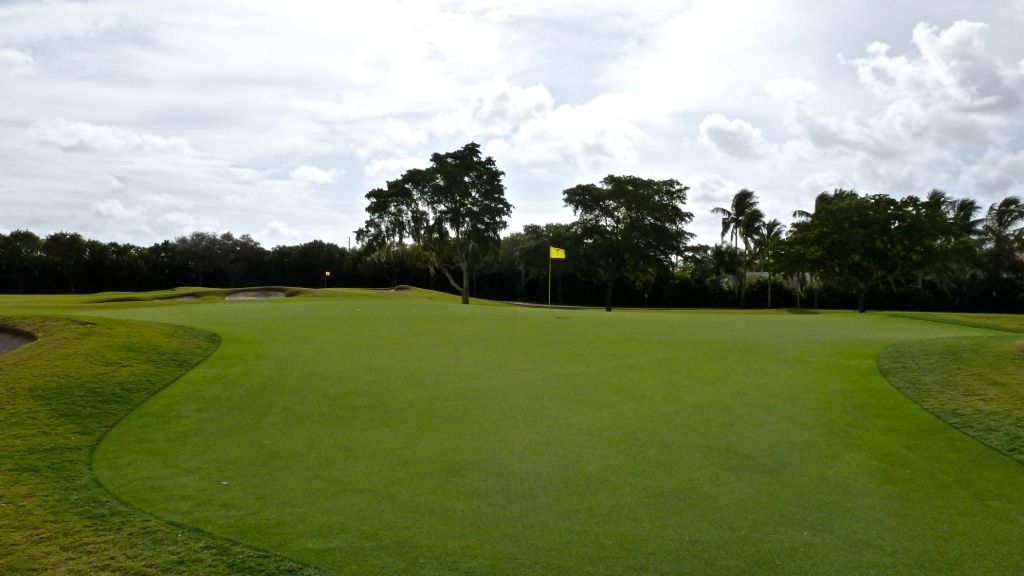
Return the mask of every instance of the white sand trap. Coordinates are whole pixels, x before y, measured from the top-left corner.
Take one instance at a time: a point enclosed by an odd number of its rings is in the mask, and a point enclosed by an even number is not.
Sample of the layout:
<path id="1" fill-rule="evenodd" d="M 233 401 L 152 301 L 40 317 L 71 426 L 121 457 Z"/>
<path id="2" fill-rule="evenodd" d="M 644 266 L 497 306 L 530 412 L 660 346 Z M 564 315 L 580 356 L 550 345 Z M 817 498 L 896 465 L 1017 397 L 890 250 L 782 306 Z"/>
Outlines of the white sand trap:
<path id="1" fill-rule="evenodd" d="M 0 355 L 10 352 L 20 347 L 33 341 L 32 338 L 22 335 L 14 333 L 0 331 Z"/>
<path id="2" fill-rule="evenodd" d="M 272 290 L 255 290 L 253 291 L 244 291 L 231 293 L 225 296 L 225 300 L 253 300 L 260 299 L 283 298 L 286 296 L 285 292 Z"/>

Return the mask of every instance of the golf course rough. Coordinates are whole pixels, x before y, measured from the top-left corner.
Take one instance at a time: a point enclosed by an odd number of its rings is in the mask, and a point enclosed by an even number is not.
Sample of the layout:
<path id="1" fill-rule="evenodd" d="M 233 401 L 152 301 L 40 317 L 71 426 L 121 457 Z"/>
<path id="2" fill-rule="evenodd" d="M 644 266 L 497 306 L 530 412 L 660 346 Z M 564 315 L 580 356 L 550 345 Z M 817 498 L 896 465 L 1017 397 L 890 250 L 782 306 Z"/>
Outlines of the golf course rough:
<path id="1" fill-rule="evenodd" d="M 54 306 L 69 310 L 61 303 L 25 298 L 0 305 L 0 325 L 40 337 L 36 342 L 0 357 L 0 542 L 0 573 L 6 576 L 49 574 L 149 574 L 206 575 L 313 574 L 312 570 L 288 559 L 149 516 L 110 495 L 97 481 L 90 467 L 91 451 L 105 432 L 130 410 L 211 354 L 218 344 L 215 335 L 186 327 L 99 319 L 78 319 L 49 316 L 2 316 L 7 310 Z"/>
<path id="2" fill-rule="evenodd" d="M 1024 339 L 1019 334 L 984 337 L 956 337 L 898 343 L 885 350 L 879 358 L 879 367 L 894 386 L 927 410 L 975 439 L 1024 464 Z"/>
<path id="3" fill-rule="evenodd" d="M 334 574 L 1020 574 L 1024 569 L 1024 467 L 950 427 L 894 389 L 875 367 L 879 352 L 902 341 L 992 336 L 988 330 L 878 315 L 564 311 L 498 306 L 460 306 L 432 293 L 339 291 L 328 297 L 107 309 L 91 313 L 189 326 L 220 335 L 221 347 L 209 359 L 148 401 L 112 429 L 96 450 L 94 468 L 105 485 L 126 501 L 163 518 L 285 555 Z"/>

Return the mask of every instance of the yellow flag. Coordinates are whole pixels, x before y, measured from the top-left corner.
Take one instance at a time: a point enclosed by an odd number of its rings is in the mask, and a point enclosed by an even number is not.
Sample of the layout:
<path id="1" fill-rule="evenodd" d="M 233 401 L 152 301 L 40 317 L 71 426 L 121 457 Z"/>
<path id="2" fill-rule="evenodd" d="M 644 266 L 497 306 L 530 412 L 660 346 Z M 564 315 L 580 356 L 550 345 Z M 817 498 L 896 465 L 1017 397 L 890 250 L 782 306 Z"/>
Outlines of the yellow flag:
<path id="1" fill-rule="evenodd" d="M 549 255 L 551 259 L 566 259 L 565 250 L 561 248 L 551 247 L 549 246 L 550 251 Z"/>

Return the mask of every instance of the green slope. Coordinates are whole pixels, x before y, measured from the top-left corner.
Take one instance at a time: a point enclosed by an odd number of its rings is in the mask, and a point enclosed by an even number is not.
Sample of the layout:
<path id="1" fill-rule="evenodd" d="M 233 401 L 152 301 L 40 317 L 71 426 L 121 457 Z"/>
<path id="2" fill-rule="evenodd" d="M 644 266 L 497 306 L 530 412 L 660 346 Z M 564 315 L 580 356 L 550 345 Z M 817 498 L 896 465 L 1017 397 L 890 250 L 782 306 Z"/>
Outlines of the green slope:
<path id="1" fill-rule="evenodd" d="M 697 314 L 573 311 L 454 305 L 420 300 L 416 295 L 346 293 L 330 298 L 104 309 L 111 316 L 185 324 L 220 334 L 223 345 L 207 362 L 152 399 L 115 428 L 97 450 L 95 467 L 104 484 L 124 499 L 163 517 L 276 551 L 340 574 L 681 574 L 764 573 L 807 574 L 1018 574 L 1024 566 L 1024 467 L 955 431 L 893 389 L 876 369 L 876 357 L 886 346 L 906 340 L 992 334 L 983 330 L 874 315 Z"/>

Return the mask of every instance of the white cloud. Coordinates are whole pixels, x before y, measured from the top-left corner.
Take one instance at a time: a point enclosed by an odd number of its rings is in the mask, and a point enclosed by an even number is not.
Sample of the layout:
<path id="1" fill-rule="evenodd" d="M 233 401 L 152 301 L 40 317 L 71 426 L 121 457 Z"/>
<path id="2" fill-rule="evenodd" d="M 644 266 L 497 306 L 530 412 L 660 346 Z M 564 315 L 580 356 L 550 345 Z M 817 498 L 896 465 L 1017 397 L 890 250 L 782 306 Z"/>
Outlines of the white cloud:
<path id="1" fill-rule="evenodd" d="M 419 126 L 414 126 L 407 120 L 395 117 L 387 117 L 371 126 L 364 126 L 361 135 L 356 138 L 361 142 L 357 145 L 356 154 L 363 159 L 384 154 L 391 155 L 398 153 L 407 153 L 415 150 L 425 142 L 429 134 L 427 130 Z"/>
<path id="2" fill-rule="evenodd" d="M 34 66 L 35 62 L 33 58 L 28 54 L 9 48 L 2 48 L 0 51 L 0 73 L 5 72 L 18 72 L 30 69 Z"/>
<path id="3" fill-rule="evenodd" d="M 191 213 L 182 211 L 172 211 L 163 213 L 156 218 L 155 222 L 161 226 L 161 230 L 165 230 L 170 236 L 176 237 L 182 235 L 186 235 L 194 231 L 215 232 L 220 228 L 214 219 L 207 217 L 199 217 Z"/>
<path id="4" fill-rule="evenodd" d="M 30 3 L 14 3 L 0 7 L 0 21 L 6 24 L 0 28 L 0 43 L 35 43 L 47 41 L 94 38 L 110 31 L 129 25 L 132 19 L 119 2 L 94 2 L 84 3 L 62 1 L 58 2 L 47 2 L 45 6 L 34 6 Z"/>
<path id="5" fill-rule="evenodd" d="M 935 186 L 988 197 L 1021 189 L 1016 164 L 1024 138 L 1024 43 L 1008 3 L 940 3 L 915 0 L 886 14 L 855 0 L 660 0 L 632 5 L 610 0 L 455 1 L 332 3 L 311 0 L 236 2 L 185 0 L 171 4 L 95 0 L 0 3 L 0 78 L 13 79 L 0 89 L 0 194 L 7 226 L 80 229 L 85 233 L 152 241 L 196 227 L 254 234 L 262 241 L 317 237 L 340 242 L 363 221 L 364 191 L 428 162 L 430 155 L 476 140 L 506 173 L 514 227 L 543 218 L 568 219 L 557 191 L 613 172 L 679 179 L 693 186 L 694 227 L 717 238 L 716 220 L 705 212 L 742 186 L 757 189 L 767 210 L 807 208 L 820 188 L 846 182 L 868 192 L 921 193 Z M 144 212 L 149 232 L 123 233 L 112 215 Z M 837 64 L 835 53 L 854 54 Z"/>
<path id="6" fill-rule="evenodd" d="M 423 168 L 429 165 L 429 158 L 421 157 L 411 157 L 385 158 L 377 159 L 370 161 L 365 165 L 364 174 L 366 179 L 378 185 L 383 184 L 383 180 L 393 180 L 399 177 L 406 171 L 413 168 Z"/>
<path id="7" fill-rule="evenodd" d="M 889 45 L 877 41 L 869 43 L 862 57 L 841 60 L 842 66 L 852 68 L 865 95 L 860 105 L 839 114 L 821 114 L 815 109 L 824 99 L 796 84 L 797 96 L 791 97 L 788 83 L 767 88 L 777 96 L 784 96 L 784 125 L 797 140 L 787 144 L 777 163 L 793 162 L 791 166 L 805 172 L 792 174 L 801 189 L 820 191 L 855 183 L 869 191 L 902 195 L 938 187 L 963 186 L 966 192 L 986 194 L 1001 186 L 1004 191 L 1014 189 L 1006 170 L 992 168 L 1007 164 L 999 159 L 1014 154 L 1010 141 L 1017 140 L 1024 126 L 1020 115 L 1024 110 L 1024 74 L 988 49 L 989 25 L 959 20 L 945 29 L 926 24 L 915 25 L 912 35 L 913 53 L 896 54 Z"/>
<path id="8" fill-rule="evenodd" d="M 181 211 L 187 212 L 192 210 L 194 206 L 193 202 L 187 199 L 164 193 L 158 194 L 144 194 L 139 199 L 141 206 L 150 211 L 156 212 Z"/>
<path id="9" fill-rule="evenodd" d="M 860 81 L 878 98 L 894 103 L 911 101 L 919 105 L 922 112 L 938 107 L 961 113 L 1006 111 L 1020 108 L 1022 82 L 1021 73 L 987 53 L 986 43 L 989 27 L 982 23 L 959 21 L 943 30 L 928 24 L 918 24 L 913 31 L 913 42 L 919 53 L 918 57 L 890 56 L 890 46 L 876 41 L 868 46 L 866 57 L 854 59 L 851 63 L 856 67 Z"/>
<path id="10" fill-rule="evenodd" d="M 344 174 L 344 171 L 335 169 L 324 170 L 315 166 L 304 165 L 294 169 L 289 173 L 289 177 L 293 180 L 311 184 L 328 184 L 332 183 L 338 178 Z"/>
<path id="11" fill-rule="evenodd" d="M 816 172 L 808 175 L 801 180 L 798 187 L 809 196 L 832 191 L 839 188 L 848 189 L 856 189 L 856 185 L 847 177 L 835 170 L 824 170 L 826 171 Z"/>
<path id="12" fill-rule="evenodd" d="M 746 159 L 756 156 L 765 148 L 766 144 L 761 131 L 742 119 L 736 118 L 730 120 L 721 114 L 715 113 L 705 117 L 699 128 L 701 137 L 716 149 L 723 153 L 736 158 Z"/>
<path id="13" fill-rule="evenodd" d="M 464 133 L 478 135 L 508 135 L 530 120 L 550 114 L 554 108 L 554 101 L 547 88 L 540 84 L 524 87 L 509 85 L 508 81 L 503 80 L 474 91 L 471 95 L 468 102 L 455 111 L 441 115 L 435 121 L 434 131 L 441 134 Z"/>
<path id="14" fill-rule="evenodd" d="M 296 244 L 303 241 L 304 237 L 301 232 L 284 222 L 277 220 L 273 220 L 268 223 L 265 228 L 261 231 L 260 235 L 270 239 L 269 246 Z"/>
<path id="15" fill-rule="evenodd" d="M 95 214 L 99 216 L 112 218 L 120 220 L 129 220 L 136 221 L 141 220 L 147 216 L 147 211 L 141 207 L 127 208 L 117 199 L 109 198 L 93 203 L 92 207 Z"/>
<path id="16" fill-rule="evenodd" d="M 986 155 L 971 165 L 964 171 L 962 183 L 967 189 L 978 192 L 987 201 L 995 201 L 999 196 L 1024 193 L 1024 151 L 1013 151 L 1002 149 L 989 151 Z"/>
<path id="17" fill-rule="evenodd" d="M 120 179 L 115 176 L 108 174 L 101 174 L 91 179 L 91 184 L 102 190 L 113 191 L 123 191 L 126 187 L 125 183 Z"/>
<path id="18" fill-rule="evenodd" d="M 699 172 L 691 177 L 688 181 L 691 185 L 690 199 L 692 203 L 704 206 L 711 206 L 726 205 L 741 186 L 734 182 L 717 174 L 713 174 L 705 172 Z"/>
<path id="19" fill-rule="evenodd" d="M 596 170 L 634 162 L 636 158 L 636 143 L 644 134 L 633 124 L 622 119 L 610 101 L 599 97 L 581 105 L 566 104 L 554 106 L 541 88 L 530 91 L 530 98 L 521 98 L 520 102 L 533 102 L 527 106 L 518 108 L 520 123 L 513 123 L 514 116 L 505 116 L 504 121 L 510 121 L 509 128 L 501 135 L 487 142 L 488 153 L 519 164 L 547 169 L 554 167 L 562 171 Z"/>
<path id="20" fill-rule="evenodd" d="M 804 101 L 818 94 L 819 88 L 815 83 L 803 78 L 797 77 L 789 77 L 770 80 L 765 83 L 765 90 L 773 98 L 787 102 Z"/>
<path id="21" fill-rule="evenodd" d="M 154 153 L 166 152 L 179 153 L 188 153 L 192 150 L 186 140 L 143 134 L 116 126 L 90 124 L 86 122 L 69 121 L 59 118 L 51 120 L 36 122 L 29 127 L 29 133 L 38 143 L 65 151 L 127 153 L 135 152 Z"/>

